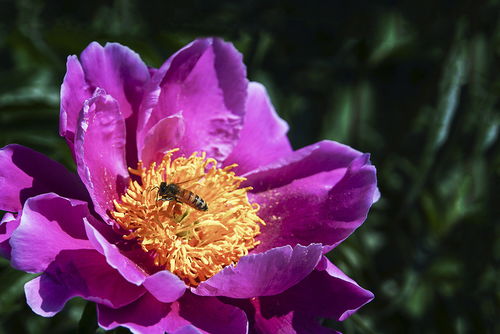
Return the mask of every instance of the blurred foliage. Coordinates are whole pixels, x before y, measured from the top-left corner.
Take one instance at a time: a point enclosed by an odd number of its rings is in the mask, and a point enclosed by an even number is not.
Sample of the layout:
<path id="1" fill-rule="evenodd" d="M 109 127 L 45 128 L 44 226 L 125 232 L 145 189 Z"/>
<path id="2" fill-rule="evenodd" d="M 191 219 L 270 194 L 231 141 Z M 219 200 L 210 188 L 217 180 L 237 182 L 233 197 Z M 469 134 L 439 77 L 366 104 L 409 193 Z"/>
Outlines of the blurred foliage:
<path id="1" fill-rule="evenodd" d="M 349 333 L 498 333 L 500 291 L 498 287 L 500 256 L 499 232 L 500 146 L 498 141 L 500 84 L 500 7 L 498 1 L 379 1 L 375 2 L 291 1 L 199 1 L 175 3 L 132 0 L 65 2 L 60 1 L 0 0 L 0 144 L 19 143 L 38 150 L 74 169 L 73 163 L 64 142 L 58 135 L 59 89 L 65 70 L 66 55 L 79 53 L 92 41 L 117 41 L 137 51 L 150 66 L 158 66 L 177 49 L 198 36 L 220 36 L 234 43 L 244 56 L 250 78 L 267 85 L 277 110 L 290 124 L 290 137 L 294 147 L 299 148 L 324 138 L 340 141 L 372 155 L 372 160 L 377 167 L 381 197 L 361 229 L 331 253 L 332 259 L 348 274 L 376 294 L 376 299 L 343 323 L 327 321 L 327 325 Z M 77 299 L 70 302 L 61 313 L 51 319 L 38 317 L 26 306 L 22 286 L 31 276 L 11 269 L 7 261 L 0 261 L 0 333 L 95 333 L 93 306 Z"/>

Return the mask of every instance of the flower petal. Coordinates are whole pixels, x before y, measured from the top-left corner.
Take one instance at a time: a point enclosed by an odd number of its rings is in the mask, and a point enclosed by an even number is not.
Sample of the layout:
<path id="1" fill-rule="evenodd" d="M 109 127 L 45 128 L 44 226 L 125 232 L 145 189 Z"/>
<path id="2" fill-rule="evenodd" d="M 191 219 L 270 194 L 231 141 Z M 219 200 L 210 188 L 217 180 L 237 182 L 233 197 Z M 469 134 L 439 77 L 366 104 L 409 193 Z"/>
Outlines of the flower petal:
<path id="1" fill-rule="evenodd" d="M 145 117 L 141 120 L 140 137 L 145 135 L 150 129 L 163 118 L 182 112 L 185 122 L 185 134 L 180 143 L 181 153 L 188 155 L 195 151 L 206 151 L 207 155 L 221 161 L 227 157 L 236 143 L 244 116 L 247 85 L 246 70 L 242 62 L 242 56 L 230 43 L 226 43 L 219 39 L 200 39 L 192 43 L 171 57 L 155 75 L 152 80 L 155 84 L 149 87 L 149 91 L 146 95 L 142 113 Z M 145 141 L 139 140 L 139 151 L 143 146 Z"/>
<path id="2" fill-rule="evenodd" d="M 156 162 L 159 163 L 167 151 L 175 147 L 179 147 L 181 139 L 184 135 L 185 128 L 183 116 L 179 114 L 180 115 L 172 115 L 161 120 L 150 129 L 146 135 L 143 148 L 140 152 L 139 159 L 143 161 L 145 167 L 149 167 L 152 162 Z"/>
<path id="3" fill-rule="evenodd" d="M 136 135 L 138 110 L 144 93 L 144 88 L 146 84 L 150 79 L 149 71 L 147 67 L 141 59 L 139 55 L 128 48 L 117 43 L 108 43 L 103 47 L 94 41 L 83 51 L 80 58 L 86 81 L 93 88 L 102 88 L 117 101 L 120 110 L 126 123 L 127 153 L 127 161 L 129 166 L 135 166 L 137 159 Z"/>
<path id="4" fill-rule="evenodd" d="M 121 326 L 127 327 L 134 333 L 162 333 L 166 331 L 170 333 L 187 333 L 198 333 L 194 331 L 186 331 L 197 329 L 202 333 L 234 334 L 247 333 L 248 325 L 245 313 L 236 307 L 222 303 L 216 297 L 200 297 L 187 292 L 179 301 L 170 304 L 158 302 L 150 293 L 145 295 L 135 302 L 120 309 L 115 309 L 98 304 L 98 321 L 101 327 L 108 330 Z"/>
<path id="5" fill-rule="evenodd" d="M 223 298 L 224 302 L 237 306 L 245 311 L 249 319 L 251 332 L 256 334 L 273 333 L 281 331 L 288 333 L 338 333 L 335 331 L 321 326 L 318 321 L 321 318 L 331 318 L 342 321 L 372 299 L 374 295 L 361 287 L 332 264 L 324 255 L 316 268 L 310 275 L 296 285 L 280 294 L 273 296 L 266 296 L 244 300 Z"/>
<path id="6" fill-rule="evenodd" d="M 53 193 L 49 193 L 30 198 L 26 202 L 20 220 L 20 224 L 11 236 L 10 243 L 12 247 L 11 257 L 11 263 L 14 268 L 33 273 L 43 272 L 51 264 L 59 253 L 64 250 L 92 249 L 92 245 L 86 238 L 83 228 L 83 218 L 89 214 L 86 202 L 60 197 Z"/>
<path id="7" fill-rule="evenodd" d="M 339 299 L 344 298 L 345 302 L 342 303 L 343 307 L 339 308 L 325 309 L 321 316 L 332 317 L 342 321 L 346 319 L 364 305 L 371 301 L 374 297 L 373 293 L 360 287 L 356 282 L 346 275 L 337 267 L 324 256 L 318 265 L 317 272 L 323 269 L 323 276 L 316 279 L 318 281 L 325 282 L 326 285 L 330 286 L 329 293 L 337 295 Z M 321 301 L 326 305 L 328 299 L 325 298 Z M 311 277 L 312 280 L 316 278 Z M 337 287 L 341 285 L 344 287 Z"/>
<path id="8" fill-rule="evenodd" d="M 334 170 L 340 168 L 346 168 L 357 157 L 362 156 L 361 152 L 355 150 L 348 146 L 332 141 L 321 141 L 312 145 L 300 149 L 283 158 L 245 174 L 242 175 L 247 178 L 245 185 L 251 185 L 253 188 L 252 192 L 256 193 L 271 189 L 280 187 L 290 183 L 294 180 L 304 178 L 321 172 Z"/>
<path id="9" fill-rule="evenodd" d="M 251 201 L 261 204 L 259 215 L 268 223 L 261 228 L 261 234 L 256 238 L 261 242 L 254 251 L 261 252 L 278 246 L 317 243 L 326 244 L 325 251 L 329 250 L 349 236 L 365 219 L 369 209 L 377 196 L 375 168 L 369 163 L 369 157 L 346 147 L 332 142 L 324 142 L 297 152 L 298 158 L 292 157 L 280 167 L 273 167 L 249 176 L 250 185 L 255 187 L 250 196 Z M 271 182 L 271 189 L 266 189 L 265 181 Z M 276 182 L 268 178 L 273 176 L 277 177 Z"/>
<path id="10" fill-rule="evenodd" d="M 332 240 L 325 244 L 334 247 L 345 239 L 364 222 L 366 218 L 371 205 L 377 201 L 380 195 L 377 187 L 376 170 L 374 166 L 370 164 L 369 155 L 365 154 L 352 162 L 349 166 L 344 177 L 329 191 L 328 202 L 333 204 L 327 208 L 326 215 L 329 217 L 334 217 L 335 222 L 330 222 L 329 227 L 336 230 L 336 237 Z"/>
<path id="11" fill-rule="evenodd" d="M 292 311 L 296 314 L 301 314 L 319 317 L 333 318 L 342 321 L 344 320 L 361 307 L 373 299 L 373 294 L 369 291 L 362 288 L 355 282 L 349 278 L 330 262 L 325 258 L 323 258 L 317 269 L 297 285 L 279 295 L 271 297 L 260 297 L 260 305 L 261 313 L 268 317 L 284 314 L 288 313 Z"/>
<path id="12" fill-rule="evenodd" d="M 79 174 L 91 197 L 96 211 L 105 221 L 110 220 L 106 211 L 114 209 L 113 200 L 119 198 L 119 194 L 123 194 L 129 178 L 125 160 L 125 123 L 116 100 L 102 90 L 97 90 L 92 99 L 86 101 L 79 120 L 75 145 L 75 155 Z"/>
<path id="13" fill-rule="evenodd" d="M 91 301 L 107 305 L 116 308 L 129 304 L 143 295 L 145 291 L 142 287 L 138 287 L 125 281 L 117 271 L 107 265 L 103 256 L 94 250 L 64 250 L 59 253 L 43 274 L 25 285 L 25 291 L 28 303 L 34 312 L 43 316 L 52 316 L 61 310 L 66 302 L 71 298 L 78 296 Z"/>
<path id="14" fill-rule="evenodd" d="M 89 197 L 85 188 L 77 176 L 69 171 L 62 165 L 50 159 L 44 155 L 21 145 L 12 144 L 6 146 L 0 150 L 0 190 L 0 210 L 15 212 L 21 210 L 23 204 L 28 198 L 42 193 L 53 192 L 60 194 L 62 196 L 85 200 Z"/>
<path id="15" fill-rule="evenodd" d="M 236 266 L 232 265 L 225 268 L 214 276 L 203 282 L 195 289 L 191 290 L 195 293 L 202 296 L 224 296 L 234 298 L 250 298 L 260 296 L 265 296 L 279 294 L 299 282 L 311 272 L 321 258 L 322 245 L 318 244 L 313 244 L 306 247 L 305 246 L 297 245 L 293 248 L 289 246 L 280 247 L 269 250 L 263 253 L 245 256 L 241 258 Z"/>
<path id="16" fill-rule="evenodd" d="M 51 317 L 58 313 L 64 306 L 67 301 L 73 297 L 65 286 L 60 285 L 59 283 L 53 280 L 50 276 L 41 275 L 26 283 L 24 287 L 27 303 L 36 314 L 46 317 Z"/>
<path id="17" fill-rule="evenodd" d="M 42 276 L 26 287 L 28 302 L 39 315 L 50 316 L 58 312 L 69 298 L 79 296 L 115 307 L 119 307 L 129 303 L 144 293 L 144 289 L 129 283 L 114 269 L 107 264 L 104 257 L 95 250 L 86 238 L 83 222 L 84 217 L 90 216 L 85 202 L 63 198 L 53 194 L 44 194 L 29 199 L 26 203 L 22 213 L 20 225 L 14 232 L 10 241 L 12 248 L 12 258 L 11 263 L 15 268 L 30 272 L 43 272 Z"/>
<path id="18" fill-rule="evenodd" d="M 150 70 L 151 78 L 145 89 L 145 93 L 140 107 L 137 137 L 138 152 L 143 151 L 145 137 L 149 132 L 152 127 L 164 118 L 179 113 L 164 110 L 158 105 L 159 97 L 162 92 L 162 88 L 160 85 L 175 59 L 178 63 L 182 63 L 182 59 L 192 59 L 196 60 L 199 56 L 206 48 L 207 44 L 200 41 L 194 41 L 178 51 L 165 62 L 160 69 Z M 193 65 L 187 64 L 183 66 L 191 66 Z"/>
<path id="19" fill-rule="evenodd" d="M 69 56 L 66 65 L 66 73 L 61 86 L 61 100 L 60 115 L 59 134 L 65 138 L 73 154 L 74 152 L 74 144 L 79 114 L 83 107 L 85 101 L 91 97 L 92 95 L 93 88 L 89 86 L 85 79 L 85 75 L 82 68 L 81 64 L 76 56 Z"/>
<path id="20" fill-rule="evenodd" d="M 147 277 L 147 274 L 135 263 L 130 259 L 121 253 L 118 247 L 108 241 L 97 229 L 94 224 L 90 223 L 91 219 L 84 219 L 86 234 L 93 247 L 100 253 L 105 256 L 107 263 L 112 267 L 119 271 L 124 278 L 131 283 L 138 285 L 142 284 Z"/>
<path id="21" fill-rule="evenodd" d="M 84 50 L 80 56 L 83 70 L 85 74 L 85 78 L 89 85 L 95 88 L 99 87 L 105 90 L 116 99 L 125 118 L 127 118 L 138 109 L 140 103 L 142 98 L 144 86 L 150 78 L 149 71 L 147 67 L 138 54 L 127 47 L 116 43 L 107 43 L 103 48 L 98 42 L 93 42 Z"/>
<path id="22" fill-rule="evenodd" d="M 243 333 L 247 333 L 248 329 L 248 323 L 247 318 L 244 312 L 238 308 L 225 304 L 216 298 L 212 297 L 201 297 L 188 292 L 178 301 L 179 305 L 179 316 L 185 319 L 198 328 L 209 333 L 232 334 Z"/>
<path id="23" fill-rule="evenodd" d="M 184 282 L 177 276 L 165 270 L 161 271 L 149 276 L 133 261 L 120 252 L 118 247 L 108 242 L 100 232 L 85 217 L 85 226 L 87 235 L 90 241 L 97 251 L 105 256 L 107 263 L 118 271 L 127 281 L 136 285 L 142 285 L 156 297 L 159 301 L 166 302 L 172 302 L 180 298 L 186 290 Z"/>
<path id="24" fill-rule="evenodd" d="M 185 293 L 186 289 L 186 285 L 179 277 L 172 273 L 166 270 L 162 270 L 150 276 L 146 279 L 144 283 L 144 287 L 157 299 L 161 302 L 167 303 L 176 301 Z"/>
<path id="25" fill-rule="evenodd" d="M 9 260 L 11 259 L 11 247 L 9 243 L 10 238 L 15 229 L 19 226 L 20 222 L 20 215 L 15 215 L 8 212 L 4 214 L 0 223 L 0 256 L 1 256 Z"/>
<path id="26" fill-rule="evenodd" d="M 203 334 L 202 332 L 197 329 L 193 326 L 192 325 L 188 325 L 188 326 L 183 327 L 171 333 L 174 334 Z"/>
<path id="27" fill-rule="evenodd" d="M 277 333 L 279 332 L 300 334 L 304 333 L 325 334 L 333 334 L 340 333 L 332 329 L 326 328 L 320 325 L 317 319 L 308 315 L 295 313 L 296 312 L 291 311 L 285 314 L 279 314 L 267 313 L 267 310 L 262 310 L 262 305 L 259 305 L 262 299 L 256 299 L 251 302 L 255 308 L 255 315 L 253 319 L 253 325 L 254 333 L 259 333 L 263 334 L 270 333 Z"/>
<path id="28" fill-rule="evenodd" d="M 260 166 L 270 163 L 291 153 L 292 149 L 287 137 L 288 126 L 286 122 L 279 117 L 273 107 L 264 86 L 255 82 L 250 82 L 248 88 L 248 95 L 246 105 L 246 112 L 243 127 L 240 134 L 240 140 L 224 163 L 226 166 L 236 162 L 239 165 L 233 170 L 238 174 L 242 174 L 250 171 Z"/>
<path id="29" fill-rule="evenodd" d="M 269 311 L 265 306 L 261 307 L 261 302 L 263 297 L 259 298 L 239 299 L 221 298 L 222 301 L 228 304 L 236 306 L 245 311 L 249 322 L 249 333 L 256 334 L 279 333 L 302 333 L 327 334 L 340 333 L 335 330 L 323 327 L 318 323 L 318 318 L 310 314 L 298 313 L 285 308 L 279 310 L 283 312 L 277 312 Z M 267 298 L 275 298 L 273 297 L 264 297 Z"/>

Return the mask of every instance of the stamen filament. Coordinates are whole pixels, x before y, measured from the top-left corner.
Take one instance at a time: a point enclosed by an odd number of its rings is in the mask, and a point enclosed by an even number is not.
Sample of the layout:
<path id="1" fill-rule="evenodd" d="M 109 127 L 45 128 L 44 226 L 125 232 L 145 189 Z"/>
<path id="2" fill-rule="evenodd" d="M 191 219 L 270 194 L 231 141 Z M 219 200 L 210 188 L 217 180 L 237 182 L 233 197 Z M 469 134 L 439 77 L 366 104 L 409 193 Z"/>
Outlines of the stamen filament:
<path id="1" fill-rule="evenodd" d="M 217 168 L 217 161 L 211 158 L 206 158 L 206 153 L 195 153 L 188 157 L 180 157 L 172 160 L 172 155 L 179 150 L 175 149 L 168 152 L 159 164 L 153 163 L 146 169 L 140 160 L 136 169 L 129 168 L 130 173 L 140 177 L 140 181 L 131 181 L 120 202 L 114 200 L 115 210 L 111 214 L 119 226 L 128 233 L 122 237 L 127 240 L 136 240 L 143 250 L 152 256 L 154 264 L 161 269 L 166 269 L 177 275 L 190 285 L 195 286 L 212 276 L 226 266 L 235 263 L 259 243 L 255 238 L 260 232 L 260 225 L 265 223 L 257 216 L 259 205 L 249 203 L 247 193 L 252 187 L 238 188 L 245 178 L 237 176 L 231 171 L 237 164 L 230 165 L 223 168 Z M 168 184 L 176 184 L 180 193 L 164 195 L 162 192 Z M 199 201 L 207 202 L 208 210 L 200 210 Z M 197 195 L 199 199 L 192 203 Z M 163 181 L 164 187 L 160 189 Z"/>

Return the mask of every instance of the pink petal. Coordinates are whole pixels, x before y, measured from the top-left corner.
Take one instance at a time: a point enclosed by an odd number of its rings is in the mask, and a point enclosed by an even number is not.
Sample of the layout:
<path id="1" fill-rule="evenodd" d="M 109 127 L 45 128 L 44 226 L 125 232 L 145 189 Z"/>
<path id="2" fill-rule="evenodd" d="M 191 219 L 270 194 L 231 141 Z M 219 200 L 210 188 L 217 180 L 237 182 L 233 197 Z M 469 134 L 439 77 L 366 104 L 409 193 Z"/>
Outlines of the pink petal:
<path id="1" fill-rule="evenodd" d="M 127 142 L 126 151 L 128 166 L 135 166 L 137 161 L 137 155 L 136 136 L 138 111 L 144 92 L 144 88 L 150 79 L 149 71 L 147 67 L 143 62 L 138 54 L 126 47 L 116 43 L 108 43 L 103 47 L 94 41 L 81 54 L 81 60 L 86 82 L 93 88 L 102 88 L 117 101 L 118 105 L 126 124 L 126 136 Z"/>
<path id="2" fill-rule="evenodd" d="M 153 161 L 159 163 L 162 159 L 167 151 L 175 147 L 179 147 L 180 143 L 185 131 L 185 124 L 182 115 L 172 115 L 161 120 L 152 127 L 148 132 L 144 140 L 144 145 L 139 157 L 139 159 L 143 161 L 145 167 L 149 167 Z"/>
<path id="3" fill-rule="evenodd" d="M 173 333 L 187 333 L 196 333 L 195 328 L 201 333 L 233 334 L 247 333 L 248 325 L 245 313 L 236 307 L 222 303 L 216 297 L 200 297 L 187 292 L 179 301 L 169 304 L 160 302 L 148 293 L 135 302 L 119 309 L 115 309 L 98 304 L 98 319 L 100 326 L 107 330 L 121 326 L 126 327 L 135 333 L 162 333 L 166 332 Z"/>
<path id="4" fill-rule="evenodd" d="M 96 249 L 100 253 L 104 255 L 109 266 L 116 269 L 127 281 L 136 285 L 143 285 L 149 291 L 159 300 L 163 302 L 173 302 L 180 298 L 186 290 L 184 282 L 177 276 L 165 270 L 150 275 L 145 272 L 133 261 L 121 253 L 117 247 L 106 240 L 102 234 L 85 218 L 85 226 L 87 235 L 92 244 Z"/>
<path id="5" fill-rule="evenodd" d="M 248 95 L 246 105 L 246 112 L 243 127 L 240 134 L 240 140 L 224 163 L 226 166 L 236 162 L 239 165 L 233 170 L 238 174 L 242 174 L 250 171 L 260 166 L 263 166 L 287 155 L 292 152 L 290 144 L 286 135 L 288 128 L 287 123 L 280 118 L 274 109 L 263 85 L 255 82 L 251 82 L 248 87 Z"/>
<path id="6" fill-rule="evenodd" d="M 107 240 L 97 229 L 95 223 L 91 223 L 92 218 L 88 219 L 84 219 L 86 234 L 91 244 L 100 254 L 104 255 L 108 264 L 120 272 L 123 277 L 128 281 L 136 285 L 141 285 L 148 276 L 136 263 L 121 253 L 118 247 Z"/>
<path id="7" fill-rule="evenodd" d="M 10 243 L 12 247 L 11 257 L 11 265 L 17 269 L 33 273 L 43 272 L 55 259 L 62 250 L 70 250 L 93 249 L 91 244 L 86 238 L 83 226 L 83 217 L 89 215 L 87 203 L 76 200 L 68 199 L 50 193 L 40 195 L 27 200 L 22 213 L 19 226 L 11 236 Z"/>
<path id="8" fill-rule="evenodd" d="M 44 272 L 41 276 L 26 285 L 26 291 L 28 303 L 36 313 L 45 316 L 51 316 L 61 310 L 67 300 L 75 296 L 79 296 L 115 307 L 119 307 L 128 304 L 144 293 L 144 289 L 129 283 L 114 269 L 107 264 L 104 257 L 95 250 L 87 239 L 82 219 L 89 217 L 89 213 L 85 202 L 68 199 L 50 193 L 34 197 L 27 200 L 23 210 L 19 227 L 13 232 L 10 242 L 12 249 L 12 256 L 11 263 L 14 268 L 29 272 Z"/>
<path id="9" fill-rule="evenodd" d="M 241 258 L 236 266 L 230 265 L 209 279 L 201 283 L 197 288 L 192 290 L 195 293 L 202 296 L 224 296 L 234 298 L 250 298 L 260 296 L 265 296 L 278 294 L 298 283 L 312 271 L 318 262 L 321 256 L 322 246 L 318 244 L 313 244 L 306 247 L 298 245 L 293 248 L 289 246 L 280 247 L 269 250 L 263 253 L 245 256 Z"/>
<path id="10" fill-rule="evenodd" d="M 163 270 L 156 273 L 150 276 L 146 279 L 144 283 L 144 287 L 157 299 L 161 302 L 168 303 L 173 302 L 177 300 L 184 294 L 186 290 L 186 286 L 182 280 L 177 276 L 167 270 Z"/>
<path id="11" fill-rule="evenodd" d="M 171 66 L 174 60 L 182 64 L 183 59 L 195 59 L 207 48 L 206 43 L 202 43 L 201 41 L 194 41 L 178 51 L 165 62 L 160 69 L 150 70 L 151 75 L 151 79 L 147 85 L 146 85 L 144 97 L 140 107 L 138 126 L 137 139 L 138 151 L 141 152 L 143 150 L 145 137 L 153 126 L 166 117 L 175 114 L 180 114 L 173 112 L 169 112 L 158 107 L 159 96 L 162 92 L 162 88 L 160 85 Z"/>
<path id="12" fill-rule="evenodd" d="M 6 146 L 0 150 L 0 190 L 0 210 L 15 212 L 21 210 L 23 204 L 28 198 L 42 193 L 53 192 L 60 194 L 62 196 L 85 200 L 89 198 L 85 188 L 77 176 L 69 171 L 62 165 L 50 159 L 44 155 L 26 147 L 15 144 L 11 144 Z"/>
<path id="13" fill-rule="evenodd" d="M 91 301 L 107 305 L 116 308 L 129 304 L 143 295 L 145 291 L 142 287 L 138 287 L 125 281 L 117 271 L 107 265 L 103 256 L 94 250 L 81 250 L 64 250 L 59 253 L 42 275 L 27 283 L 25 287 L 27 302 L 34 312 L 43 316 L 52 316 L 61 310 L 69 299 L 78 296 Z"/>
<path id="14" fill-rule="evenodd" d="M 369 291 L 362 288 L 355 282 L 349 278 L 324 257 L 318 266 L 318 270 L 313 271 L 308 277 L 292 288 L 277 296 L 260 298 L 260 308 L 262 313 L 269 316 L 282 314 L 293 311 L 297 315 L 303 314 L 318 317 L 332 318 L 342 321 L 361 307 L 373 299 L 373 294 Z"/>
<path id="15" fill-rule="evenodd" d="M 79 61 L 76 56 L 69 56 L 66 65 L 67 70 L 61 86 L 61 98 L 60 117 L 59 132 L 61 136 L 65 137 L 72 153 L 74 152 L 74 144 L 76 133 L 78 117 L 81 110 L 83 108 L 84 102 L 92 96 L 93 88 L 89 86 L 85 79 L 85 74 Z"/>
<path id="16" fill-rule="evenodd" d="M 20 214 L 16 215 L 8 212 L 4 214 L 0 223 L 0 256 L 1 256 L 9 260 L 11 259 L 11 247 L 9 243 L 10 238 L 12 234 L 19 225 L 20 223 Z"/>
<path id="17" fill-rule="evenodd" d="M 207 155 L 222 161 L 228 156 L 237 141 L 241 127 L 244 115 L 247 85 L 246 71 L 242 61 L 242 57 L 233 46 L 218 39 L 201 39 L 192 43 L 171 57 L 155 75 L 152 80 L 154 84 L 149 87 L 142 108 L 143 117 L 140 121 L 139 150 L 144 147 L 144 138 L 151 128 L 162 119 L 181 112 L 185 120 L 185 134 L 179 145 L 183 154 L 188 155 L 195 151 L 206 151 Z"/>
<path id="18" fill-rule="evenodd" d="M 260 305 L 261 299 L 256 299 L 251 301 L 251 303 L 255 309 L 255 314 L 252 322 L 253 328 L 253 333 L 258 334 L 277 333 L 304 334 L 302 333 L 321 334 L 338 334 L 340 333 L 332 329 L 326 328 L 320 325 L 317 318 L 308 315 L 298 314 L 292 311 L 282 314 L 270 314 Z"/>
<path id="19" fill-rule="evenodd" d="M 115 99 L 101 90 L 97 90 L 93 98 L 87 101 L 79 119 L 75 149 L 75 153 L 79 176 L 86 186 L 94 204 L 96 212 L 106 221 L 110 220 L 106 211 L 114 209 L 113 199 L 118 199 L 127 186 L 129 177 L 125 159 L 125 123 L 118 104 Z"/>
<path id="20" fill-rule="evenodd" d="M 322 257 L 315 270 L 299 283 L 280 294 L 273 296 L 265 296 L 249 299 L 232 299 L 224 298 L 223 301 L 229 304 L 237 306 L 245 311 L 249 319 L 251 333 L 259 334 L 280 332 L 287 333 L 336 333 L 334 330 L 322 327 L 319 323 L 320 318 L 331 318 L 342 321 L 361 307 L 373 299 L 373 294 L 361 287 L 332 264 L 326 257 Z"/>
<path id="21" fill-rule="evenodd" d="M 66 287 L 59 284 L 49 276 L 39 276 L 26 283 L 24 287 L 27 303 L 36 314 L 46 317 L 51 317 L 58 313 L 64 306 L 67 301 L 73 297 Z"/>
<path id="22" fill-rule="evenodd" d="M 188 325 L 172 332 L 172 334 L 202 334 L 202 332 L 195 327 L 191 325 Z"/>
<path id="23" fill-rule="evenodd" d="M 368 156 L 333 142 L 322 142 L 293 153 L 290 157 L 248 174 L 247 184 L 254 187 L 249 196 L 252 202 L 258 202 L 261 207 L 259 215 L 267 224 L 261 228 L 261 233 L 257 238 L 261 243 L 253 252 L 262 252 L 271 248 L 286 245 L 320 243 L 327 246 L 324 251 L 329 250 L 349 236 L 366 218 L 369 208 L 377 197 L 375 168 L 369 163 Z"/>
<path id="24" fill-rule="evenodd" d="M 322 141 L 297 150 L 282 158 L 267 165 L 263 165 L 259 168 L 243 175 L 247 178 L 245 185 L 251 185 L 253 188 L 252 192 L 256 193 L 288 184 L 295 180 L 326 171 L 331 171 L 340 168 L 345 168 L 356 158 L 363 154 L 347 146 L 333 141 Z"/>

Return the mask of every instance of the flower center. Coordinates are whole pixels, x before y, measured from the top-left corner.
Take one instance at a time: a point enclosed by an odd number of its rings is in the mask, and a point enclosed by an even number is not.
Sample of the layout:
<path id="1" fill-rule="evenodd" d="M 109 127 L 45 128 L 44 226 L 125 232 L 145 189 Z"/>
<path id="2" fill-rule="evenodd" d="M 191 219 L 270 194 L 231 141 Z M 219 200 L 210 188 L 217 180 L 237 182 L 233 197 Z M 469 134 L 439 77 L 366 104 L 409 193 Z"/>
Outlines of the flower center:
<path id="1" fill-rule="evenodd" d="M 260 232 L 260 224 L 265 225 L 264 221 L 257 216 L 258 204 L 250 204 L 246 193 L 252 187 L 238 188 L 245 178 L 237 176 L 231 171 L 236 165 L 218 168 L 215 160 L 207 157 L 204 152 L 199 156 L 194 152 L 189 158 L 181 157 L 172 160 L 172 154 L 179 149 L 168 151 L 158 166 L 153 162 L 149 168 L 144 168 L 141 160 L 136 169 L 129 168 L 129 172 L 140 177 L 140 182 L 131 180 L 126 192 L 121 197 L 121 203 L 114 201 L 115 209 L 111 214 L 115 221 L 129 233 L 123 236 L 127 240 L 136 239 L 144 251 L 150 253 L 153 257 L 155 265 L 167 269 L 178 276 L 191 286 L 195 286 L 214 275 L 227 265 L 234 264 L 260 242 L 254 239 Z"/>

